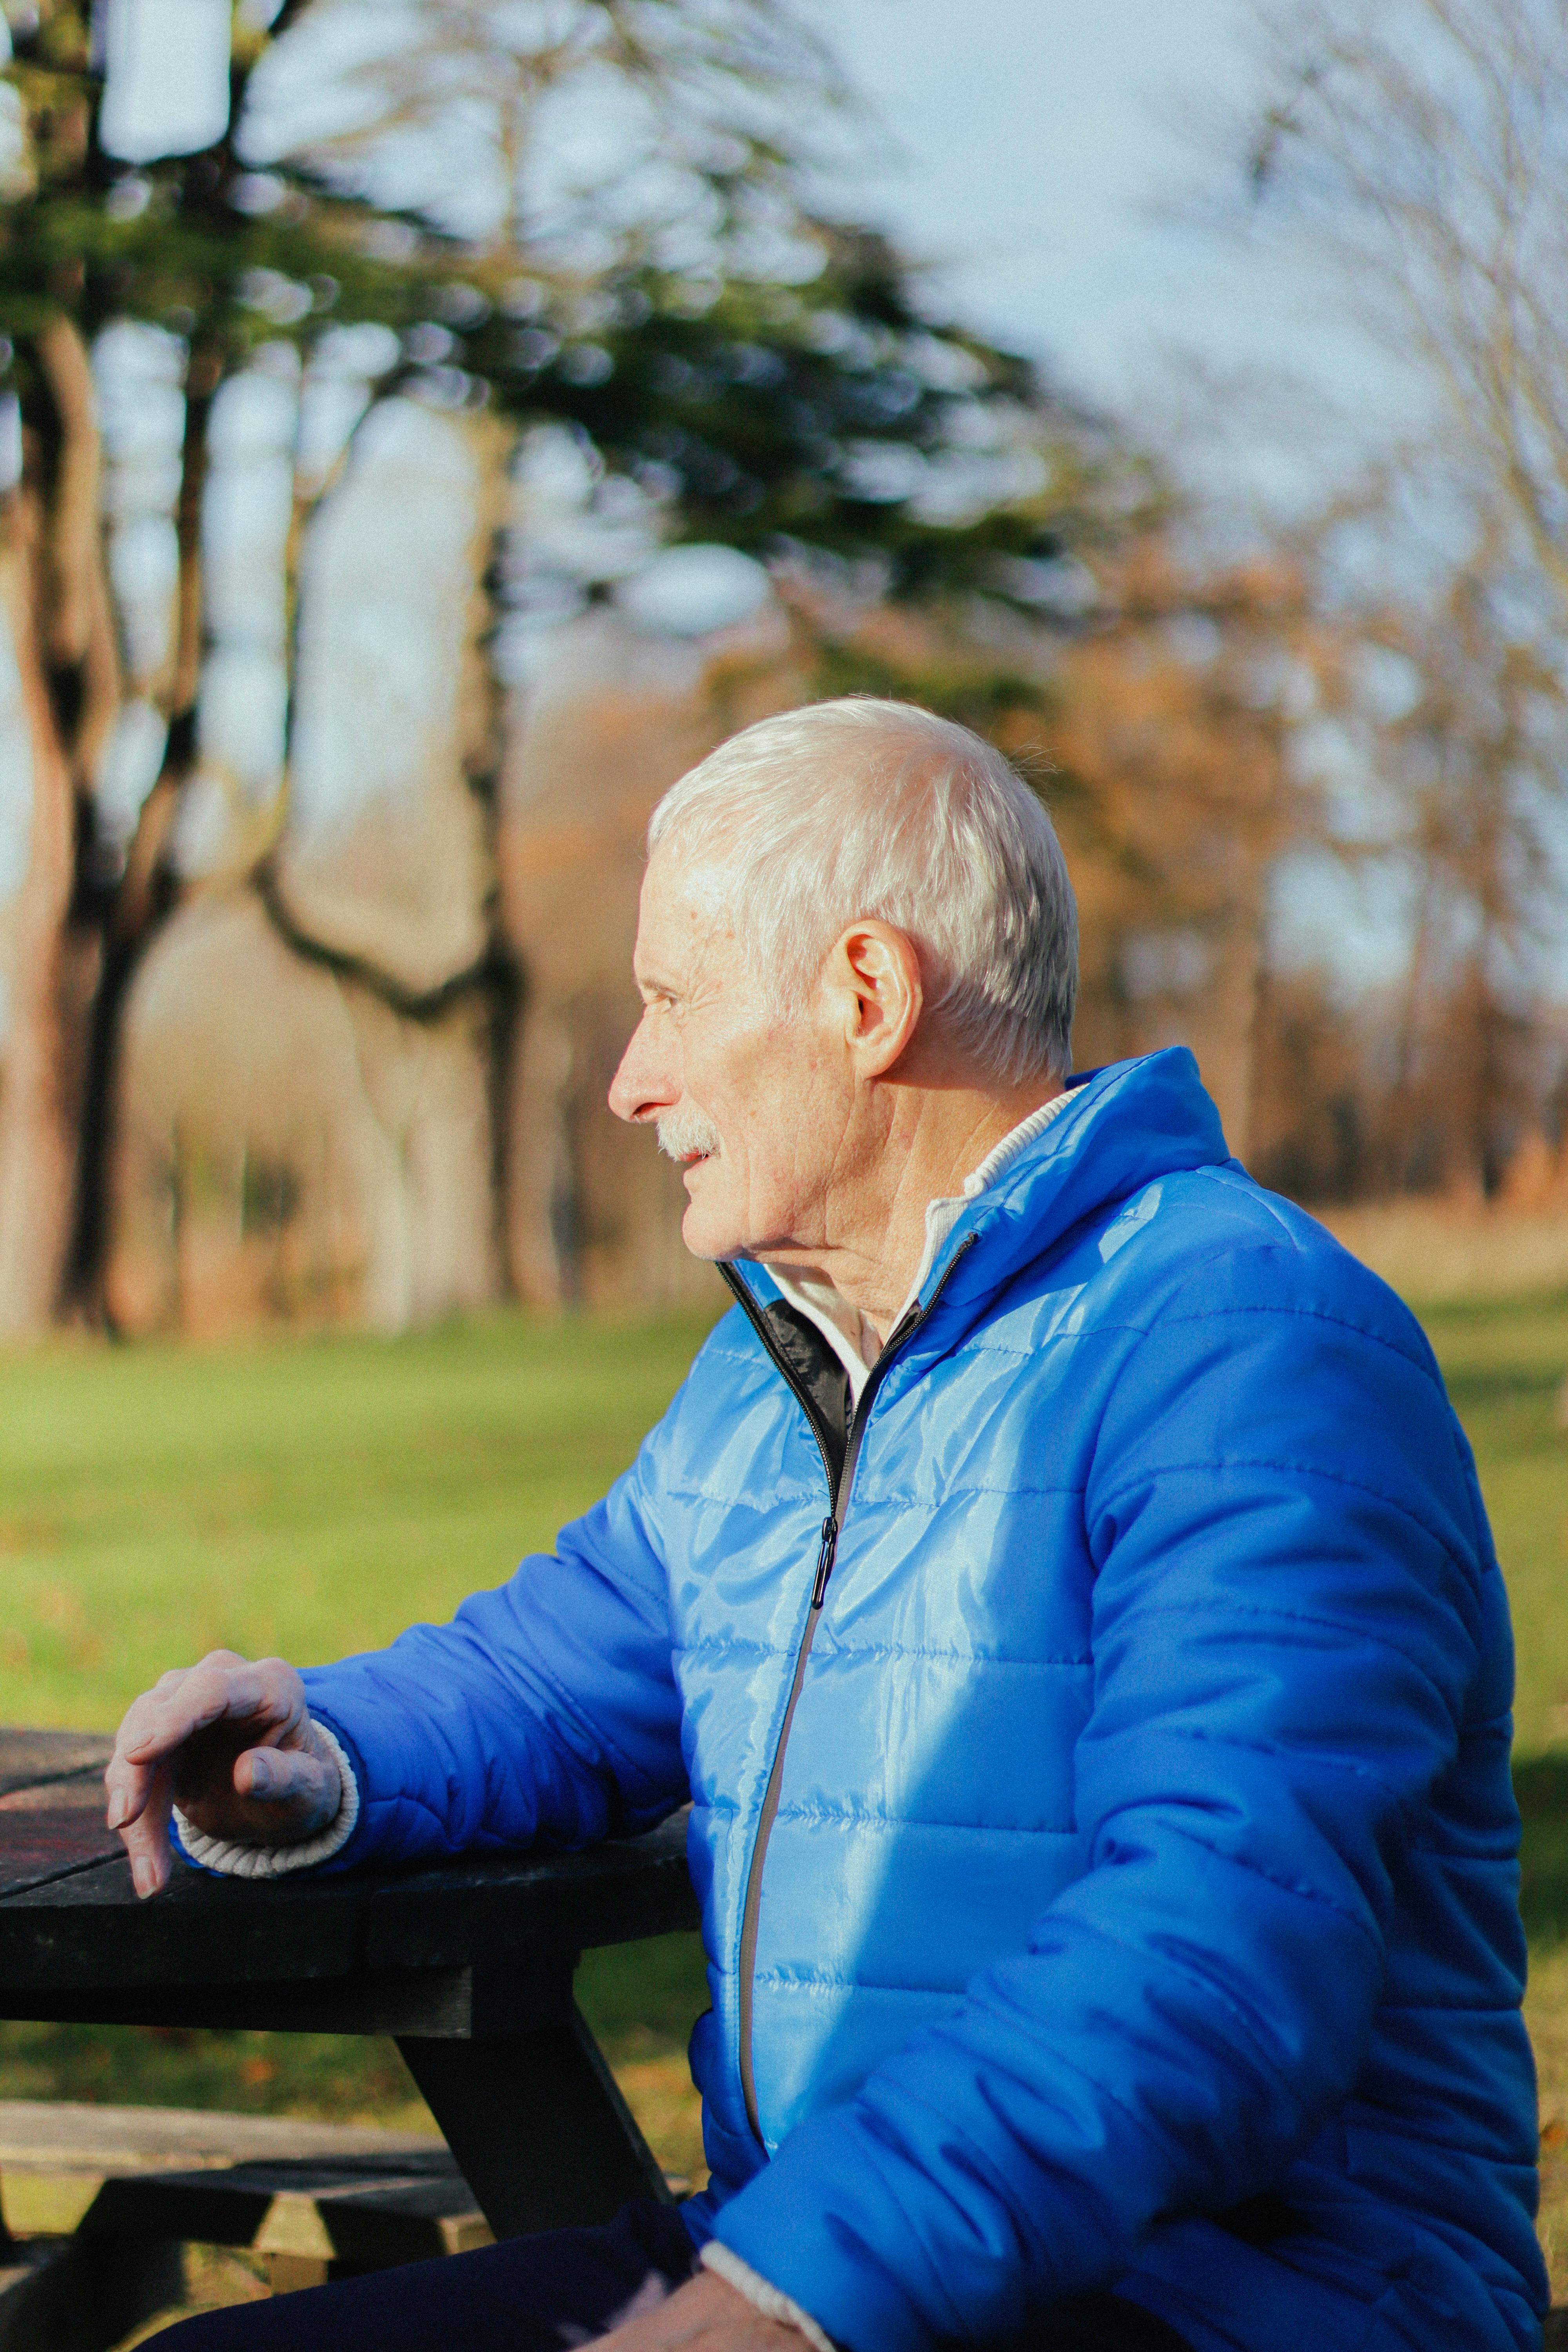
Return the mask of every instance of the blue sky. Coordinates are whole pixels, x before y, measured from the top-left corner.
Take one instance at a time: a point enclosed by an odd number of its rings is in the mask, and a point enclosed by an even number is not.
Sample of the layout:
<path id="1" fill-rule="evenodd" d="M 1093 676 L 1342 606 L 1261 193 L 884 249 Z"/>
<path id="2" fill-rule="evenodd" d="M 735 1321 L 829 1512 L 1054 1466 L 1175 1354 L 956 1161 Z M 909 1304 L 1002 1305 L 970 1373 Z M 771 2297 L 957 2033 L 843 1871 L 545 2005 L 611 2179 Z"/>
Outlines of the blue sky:
<path id="1" fill-rule="evenodd" d="M 889 228 L 910 256 L 934 268 L 960 313 L 991 335 L 1047 362 L 1067 389 L 1161 429 L 1191 397 L 1188 353 L 1218 377 L 1285 373 L 1310 386 L 1323 409 L 1282 451 L 1271 419 L 1267 436 L 1232 402 L 1216 442 L 1197 462 L 1258 469 L 1268 487 L 1315 488 L 1314 474 L 1393 411 L 1398 394 L 1389 364 L 1356 342 L 1311 260 L 1273 230 L 1228 238 L 1176 218 L 1180 205 L 1240 207 L 1235 127 L 1258 83 L 1244 0 L 818 0 L 818 20 L 884 131 L 883 147 L 842 177 L 846 206 Z"/>
<path id="2" fill-rule="evenodd" d="M 1355 343 L 1308 261 L 1276 236 L 1225 239 L 1175 217 L 1180 198 L 1234 202 L 1239 184 L 1235 126 L 1255 85 L 1246 31 L 1246 0 L 805 0 L 866 101 L 876 133 L 854 140 L 836 189 L 845 213 L 887 226 L 906 254 L 935 277 L 953 311 L 999 341 L 1039 358 L 1064 390 L 1124 415 L 1135 434 L 1174 454 L 1198 485 L 1222 495 L 1252 481 L 1312 500 L 1347 452 L 1339 428 L 1302 425 L 1311 402 L 1278 403 L 1261 425 L 1242 398 L 1194 387 L 1191 356 L 1219 380 L 1283 372 L 1301 378 L 1345 415 L 1352 445 L 1371 418 L 1389 414 L 1392 370 Z M 1292 898 L 1289 928 L 1356 934 L 1366 976 L 1397 954 L 1397 924 L 1351 925 L 1321 879 Z M 142 0 L 154 17 L 174 0 Z M 224 0 L 203 0 L 218 20 Z"/>
<path id="3" fill-rule="evenodd" d="M 1157 431 L 1167 430 L 1191 352 L 1219 376 L 1289 372 L 1344 415 L 1352 445 L 1369 416 L 1388 414 L 1392 376 L 1340 323 L 1307 257 L 1274 237 L 1228 239 L 1179 221 L 1180 199 L 1231 198 L 1239 180 L 1221 131 L 1226 109 L 1242 111 L 1254 77 L 1239 0 L 837 0 L 823 26 L 884 128 L 886 152 L 844 179 L 846 203 L 890 230 L 910 257 L 936 268 L 959 313 L 989 334 L 1045 362 L 1066 389 Z M 1358 891 L 1317 862 L 1282 876 L 1277 914 L 1279 944 L 1302 958 L 1332 955 L 1363 982 L 1391 977 L 1405 952 L 1399 890 L 1385 873 L 1370 893 Z M 1204 446 L 1191 470 L 1217 488 L 1258 479 L 1312 497 L 1345 441 L 1331 425 L 1279 442 L 1277 411 L 1264 438 L 1236 404 L 1189 399 Z"/>
<path id="4" fill-rule="evenodd" d="M 847 182 L 847 190 L 919 257 L 936 264 L 973 323 L 1058 364 L 1068 382 L 1094 397 L 1116 402 L 1137 392 L 1169 341 L 1197 338 L 1240 360 L 1269 356 L 1286 322 L 1261 273 L 1203 237 L 1154 217 L 1160 200 L 1224 167 L 1206 162 L 1193 129 L 1206 110 L 1247 89 L 1247 75 L 1237 0 L 836 0 L 827 29 L 839 56 L 885 127 L 891 152 Z"/>

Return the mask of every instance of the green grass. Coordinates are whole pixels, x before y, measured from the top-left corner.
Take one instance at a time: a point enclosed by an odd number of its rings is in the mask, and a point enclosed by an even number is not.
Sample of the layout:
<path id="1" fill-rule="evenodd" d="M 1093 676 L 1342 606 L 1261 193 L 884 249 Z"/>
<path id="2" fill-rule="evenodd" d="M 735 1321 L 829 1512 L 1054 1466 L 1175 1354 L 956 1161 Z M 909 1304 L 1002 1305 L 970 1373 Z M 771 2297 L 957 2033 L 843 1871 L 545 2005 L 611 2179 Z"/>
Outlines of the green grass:
<path id="1" fill-rule="evenodd" d="M 0 1719 L 112 1729 L 128 1700 L 165 1668 L 221 1646 L 310 1664 L 384 1642 L 416 1618 L 446 1618 L 467 1591 L 505 1580 L 524 1552 L 543 1546 L 627 1464 L 681 1377 L 705 1326 L 694 1318 L 642 1325 L 535 1325 L 509 1317 L 390 1342 L 361 1338 L 301 1339 L 247 1349 L 72 1347 L 0 1360 L 0 1552 L 6 1600 L 0 1629 Z"/>
<path id="2" fill-rule="evenodd" d="M 1422 1317 L 1476 1454 L 1497 1547 L 1510 1589 L 1517 1648 L 1516 1746 L 1520 1758 L 1533 1758 L 1568 1733 L 1568 1615 L 1563 1604 L 1568 1583 L 1568 1438 L 1557 1421 L 1558 1400 L 1568 1376 L 1568 1293 L 1514 1300 L 1427 1309 Z"/>
<path id="3" fill-rule="evenodd" d="M 1556 2303 L 1568 2302 L 1568 1437 L 1558 1423 L 1558 1402 L 1568 1370 L 1568 1296 L 1558 1294 L 1429 1308 L 1422 1315 L 1474 1449 L 1511 1601 L 1517 1648 L 1515 1782 L 1523 1821 L 1521 1907 L 1531 1943 L 1531 1985 L 1525 2006 L 1539 2069 L 1542 2130 L 1540 2232 Z"/>
<path id="4" fill-rule="evenodd" d="M 7 1602 L 0 1624 L 0 1718 L 110 1728 L 131 1696 L 163 1668 L 219 1643 L 309 1663 L 385 1640 L 416 1617 L 445 1617 L 467 1591 L 501 1579 L 622 1469 L 680 1378 L 703 1327 L 699 1318 L 627 1325 L 499 1318 L 391 1342 L 340 1337 L 204 1350 L 64 1345 L 0 1360 L 0 1549 Z M 1474 1445 L 1512 1599 L 1519 1638 L 1519 1785 L 1526 1822 L 1525 1908 L 1538 1952 L 1537 2029 L 1546 2105 L 1567 2124 L 1568 1798 L 1568 1440 L 1555 1423 L 1556 1395 L 1568 1368 L 1568 1295 L 1431 1309 L 1425 1318 Z M 409 2120 L 418 2104 L 391 2045 L 311 2038 L 119 2032 L 0 2026 L 0 2096 L 77 2096 Z M 706 1998 L 692 1937 L 590 1956 L 579 1979 L 581 1998 L 667 2158 L 690 2169 L 695 2146 L 681 2062 L 689 2023 Z M 1568 2178 L 1563 2180 L 1560 2235 L 1568 2250 Z"/>
<path id="5" fill-rule="evenodd" d="M 62 1345 L 0 1360 L 0 1720 L 112 1729 L 128 1701 L 164 1669 L 221 1645 L 308 1664 L 384 1642 L 415 1619 L 445 1619 L 468 1591 L 500 1581 L 624 1469 L 684 1373 L 707 1320 L 541 1325 L 509 1316 L 397 1340 L 332 1337 L 205 1349 Z M 62 2096 L 411 2121 L 420 2110 L 393 2045 L 333 2038 L 145 2032 L 0 2025 L 0 2097 Z M 616 2064 L 679 2060 L 692 2019 L 706 1999 L 695 1938 L 677 1937 L 584 1961 L 579 1993 Z M 690 2168 L 689 2134 L 676 2133 L 675 2155 Z"/>

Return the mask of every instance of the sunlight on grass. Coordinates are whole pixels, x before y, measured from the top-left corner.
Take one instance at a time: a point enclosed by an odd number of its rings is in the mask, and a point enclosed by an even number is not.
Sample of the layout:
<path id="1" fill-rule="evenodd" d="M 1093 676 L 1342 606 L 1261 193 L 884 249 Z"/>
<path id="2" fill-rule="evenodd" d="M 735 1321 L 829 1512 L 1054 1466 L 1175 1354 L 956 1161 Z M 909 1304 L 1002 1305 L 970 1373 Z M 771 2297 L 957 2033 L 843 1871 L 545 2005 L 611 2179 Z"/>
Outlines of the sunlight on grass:
<path id="1" fill-rule="evenodd" d="M 1568 1294 L 1430 1308 L 1423 1316 L 1476 1454 L 1499 1553 L 1510 1589 L 1518 1652 L 1516 1776 L 1524 1820 L 1523 1908 L 1531 1943 L 1531 1976 L 1527 2010 L 1540 2079 L 1543 2131 L 1540 2231 L 1557 2302 L 1568 2301 L 1568 1616 L 1563 1600 L 1568 1578 L 1568 1439 L 1557 1423 L 1557 1401 L 1568 1366 Z"/>
<path id="2" fill-rule="evenodd" d="M 683 1375 L 707 1323 L 689 1317 L 638 1326 L 500 1318 L 392 1341 L 337 1337 L 210 1349 L 58 1345 L 0 1361 L 0 1545 L 8 1602 L 0 1627 L 0 1720 L 108 1728 L 158 1673 L 219 1644 L 308 1664 L 383 1643 L 416 1618 L 444 1619 L 468 1591 L 501 1580 L 624 1469 Z M 428 2116 L 391 2043 L 325 2037 L 77 2028 L 0 2023 L 0 2098 L 68 2097 L 302 2115 L 405 2127 Z M 683 2059 L 690 2022 L 707 2000 L 695 1937 L 589 1956 L 579 1977 L 579 1997 L 664 2163 L 685 2177 L 701 2179 L 696 2104 Z"/>
<path id="3" fill-rule="evenodd" d="M 625 1468 L 684 1372 L 704 1327 L 700 1321 L 544 1327 L 500 1318 L 390 1342 L 357 1338 L 281 1340 L 253 1349 L 59 1347 L 0 1360 L 0 1541 L 7 1601 L 0 1640 L 0 1719 L 111 1729 L 130 1698 L 164 1669 L 218 1645 L 310 1664 L 386 1641 L 416 1618 L 446 1618 L 467 1591 L 500 1581 Z"/>
<path id="4" fill-rule="evenodd" d="M 110 1728 L 128 1699 L 163 1668 L 218 1643 L 310 1663 L 383 1642 L 416 1617 L 444 1618 L 468 1590 L 501 1580 L 625 1467 L 681 1377 L 704 1327 L 696 1318 L 640 1326 L 496 1318 L 391 1342 L 337 1337 L 205 1350 L 61 1345 L 0 1360 L 0 1541 L 8 1603 L 0 1633 L 0 1713 L 6 1720 Z M 1519 1782 L 1526 1822 L 1524 1906 L 1534 1954 L 1530 2006 L 1546 2122 L 1542 2230 L 1559 2296 L 1568 2300 L 1568 1442 L 1555 1423 L 1555 1399 L 1568 1365 L 1568 1294 L 1435 1307 L 1423 1315 L 1475 1449 L 1512 1600 L 1519 1639 Z M 394 2048 L 369 2040 L 0 2025 L 0 2096 L 93 2098 L 410 2124 L 428 2119 Z M 695 1937 L 675 1937 L 586 1958 L 578 1996 L 662 2162 L 696 2184 L 703 2178 L 698 2109 L 684 2063 L 687 2033 L 707 1997 Z"/>
<path id="5" fill-rule="evenodd" d="M 1516 1739 L 1520 1754 L 1534 1754 L 1568 1730 L 1568 1627 L 1562 1602 L 1568 1574 L 1568 1439 L 1557 1423 L 1557 1399 L 1568 1371 L 1568 1293 L 1487 1306 L 1457 1306 L 1427 1309 L 1423 1318 L 1476 1455 L 1499 1554 L 1510 1589 L 1517 1650 Z"/>

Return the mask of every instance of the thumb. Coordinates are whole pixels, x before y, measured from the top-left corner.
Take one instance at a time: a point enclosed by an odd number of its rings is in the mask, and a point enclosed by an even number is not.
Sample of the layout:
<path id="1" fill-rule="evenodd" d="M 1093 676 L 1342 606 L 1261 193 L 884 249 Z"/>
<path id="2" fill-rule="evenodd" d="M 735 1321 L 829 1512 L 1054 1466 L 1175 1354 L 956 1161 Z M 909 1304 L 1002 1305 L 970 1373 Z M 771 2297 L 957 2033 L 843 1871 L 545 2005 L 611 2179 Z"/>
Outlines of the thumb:
<path id="1" fill-rule="evenodd" d="M 268 1745 L 247 1750 L 237 1759 L 233 1777 L 237 1792 L 261 1801 L 279 1803 L 310 1803 L 323 1800 L 330 1790 L 334 1811 L 342 1796 L 341 1774 L 334 1758 L 321 1756 L 315 1748 Z"/>
<path id="2" fill-rule="evenodd" d="M 309 1724 L 310 1744 L 290 1748 L 268 1742 L 244 1750 L 232 1765 L 230 1806 L 237 1805 L 238 1818 L 234 1824 L 241 1836 L 258 1842 L 297 1842 L 329 1825 L 337 1817 L 344 1798 L 343 1776 L 335 1753 Z M 207 1828 L 207 1822 L 195 1808 L 185 1809 L 195 1826 Z"/>

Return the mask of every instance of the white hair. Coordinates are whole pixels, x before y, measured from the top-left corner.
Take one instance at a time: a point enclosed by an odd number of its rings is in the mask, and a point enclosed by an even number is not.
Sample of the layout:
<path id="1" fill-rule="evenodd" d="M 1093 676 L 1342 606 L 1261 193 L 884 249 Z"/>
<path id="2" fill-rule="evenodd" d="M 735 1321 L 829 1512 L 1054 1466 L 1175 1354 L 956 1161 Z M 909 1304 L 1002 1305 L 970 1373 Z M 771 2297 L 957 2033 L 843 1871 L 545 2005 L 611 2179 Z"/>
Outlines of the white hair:
<path id="1" fill-rule="evenodd" d="M 987 1077 L 1005 1086 L 1068 1071 L 1078 956 L 1076 904 L 1061 851 L 1046 809 L 1002 754 L 973 731 L 911 704 L 854 697 L 810 706 L 759 722 L 729 740 L 666 793 L 649 822 L 649 855 L 676 841 L 688 859 L 711 858 L 728 878 L 727 910 L 780 1010 L 796 1011 L 806 999 L 833 942 L 856 919 L 878 919 L 907 934 L 920 955 L 928 1007 Z"/>

